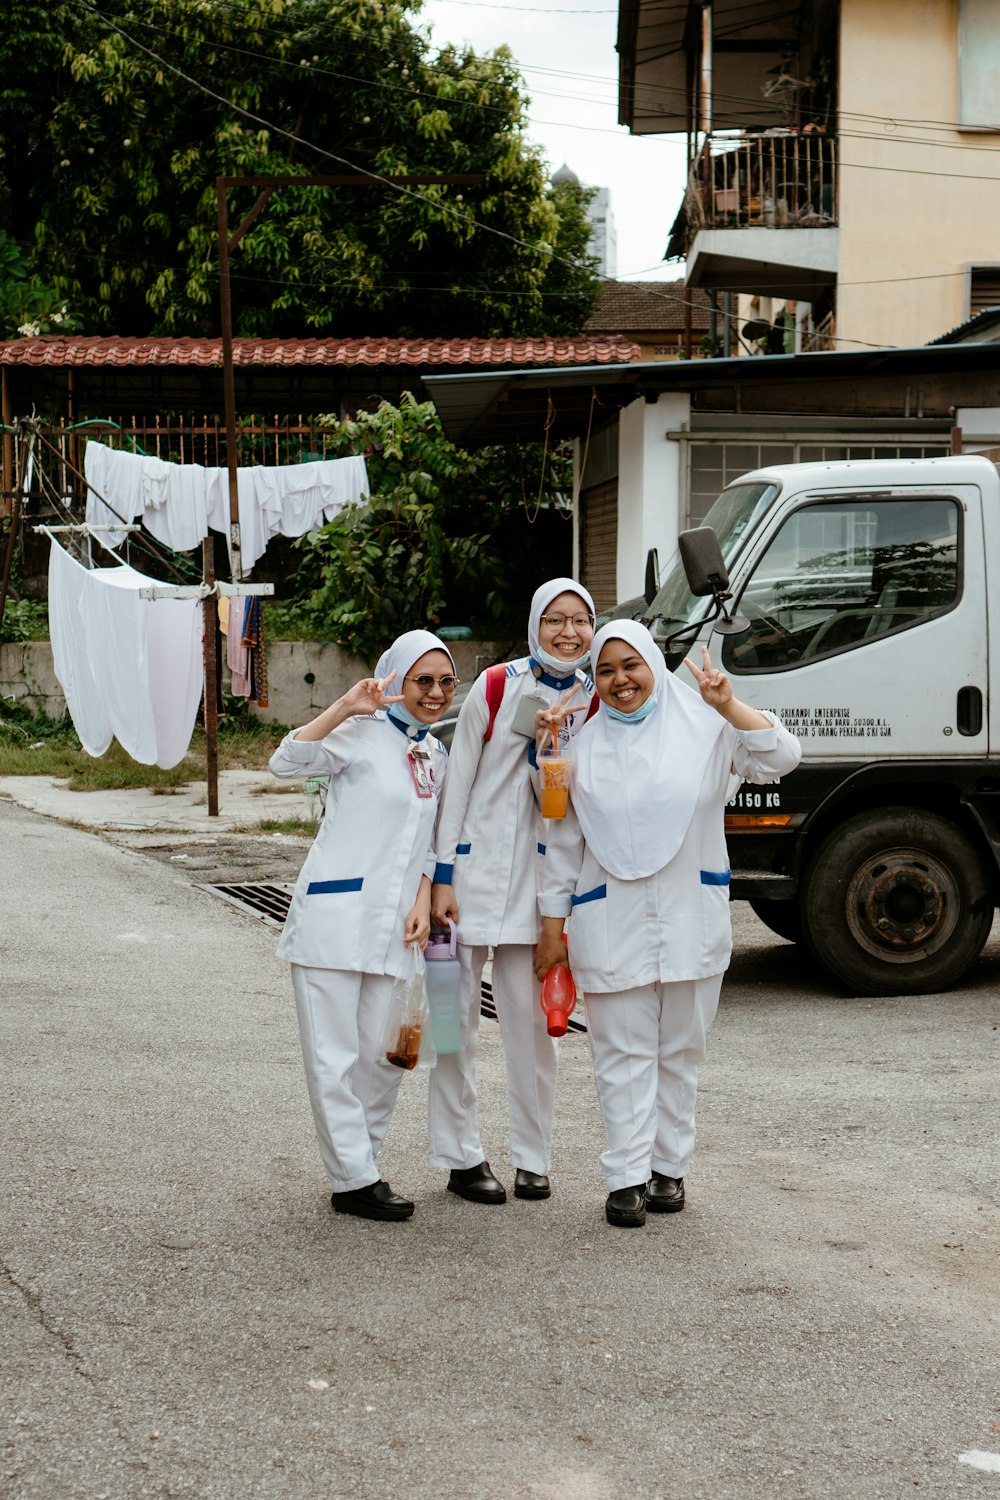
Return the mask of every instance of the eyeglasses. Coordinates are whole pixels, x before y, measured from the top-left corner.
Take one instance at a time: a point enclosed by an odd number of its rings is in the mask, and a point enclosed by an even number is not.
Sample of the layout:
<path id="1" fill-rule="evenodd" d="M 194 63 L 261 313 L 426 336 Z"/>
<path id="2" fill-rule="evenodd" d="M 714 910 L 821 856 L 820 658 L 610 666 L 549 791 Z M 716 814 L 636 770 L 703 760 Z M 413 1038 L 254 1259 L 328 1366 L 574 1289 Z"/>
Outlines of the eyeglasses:
<path id="1" fill-rule="evenodd" d="M 422 674 L 415 677 L 405 677 L 404 680 L 414 682 L 420 690 L 425 692 L 437 685 L 445 692 L 453 692 L 461 680 L 455 675 L 446 675 L 436 678 L 428 674 Z"/>
<path id="2" fill-rule="evenodd" d="M 593 626 L 595 622 L 593 615 L 581 613 L 569 617 L 559 614 L 545 615 L 540 617 L 540 623 L 557 630 L 562 629 L 569 618 L 571 625 L 579 631 Z"/>

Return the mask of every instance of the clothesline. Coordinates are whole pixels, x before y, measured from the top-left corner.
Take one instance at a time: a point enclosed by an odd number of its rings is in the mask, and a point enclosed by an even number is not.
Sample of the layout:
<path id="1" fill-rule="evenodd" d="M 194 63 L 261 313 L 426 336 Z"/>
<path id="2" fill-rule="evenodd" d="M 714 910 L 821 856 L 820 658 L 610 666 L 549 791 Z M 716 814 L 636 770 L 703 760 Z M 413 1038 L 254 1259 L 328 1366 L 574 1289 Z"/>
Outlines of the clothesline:
<path id="1" fill-rule="evenodd" d="M 172 584 L 158 581 L 138 590 L 142 599 L 187 599 L 202 600 L 214 596 L 220 598 L 243 597 L 273 597 L 275 585 L 268 583 L 230 583 L 216 579 L 212 584 Z M 76 533 L 94 537 L 99 542 L 103 541 L 98 533 L 119 530 L 117 526 L 89 524 L 85 522 L 76 524 L 36 525 L 33 529 L 36 534 L 43 534 L 55 541 L 55 533 Z M 126 532 L 139 531 L 139 527 L 133 523 L 123 528 Z"/>
<path id="2" fill-rule="evenodd" d="M 182 464 L 113 449 L 95 439 L 88 439 L 83 465 L 87 483 L 86 520 L 113 528 L 115 519 L 125 524 L 140 519 L 144 528 L 163 544 L 179 552 L 192 551 L 211 530 L 230 534 L 228 469 Z M 256 465 L 237 469 L 240 539 L 243 568 L 251 569 L 273 536 L 299 537 L 332 519 L 344 506 L 369 494 L 369 481 L 363 456 L 277 466 Z"/>

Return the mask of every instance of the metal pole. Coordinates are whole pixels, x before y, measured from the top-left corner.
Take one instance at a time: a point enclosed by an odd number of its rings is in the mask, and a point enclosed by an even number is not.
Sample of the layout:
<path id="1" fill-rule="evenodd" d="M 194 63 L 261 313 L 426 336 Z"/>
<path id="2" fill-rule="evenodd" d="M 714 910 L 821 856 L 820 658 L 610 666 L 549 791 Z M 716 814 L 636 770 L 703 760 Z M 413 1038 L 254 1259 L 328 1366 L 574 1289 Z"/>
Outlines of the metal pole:
<path id="1" fill-rule="evenodd" d="M 218 773 L 218 686 L 217 665 L 218 615 L 216 595 L 212 593 L 203 601 L 204 631 L 203 660 L 204 664 L 204 720 L 206 739 L 206 772 L 208 817 L 219 816 Z M 214 550 L 214 538 L 210 532 L 202 544 L 204 582 L 209 585 L 215 583 Z"/>
<path id="2" fill-rule="evenodd" d="M 22 492 L 36 434 L 31 428 L 25 441 L 23 428 L 18 430 L 21 437 L 19 445 L 16 483 L 12 499 L 9 530 L 0 585 L 0 623 L 2 621 L 6 605 L 21 511 Z"/>

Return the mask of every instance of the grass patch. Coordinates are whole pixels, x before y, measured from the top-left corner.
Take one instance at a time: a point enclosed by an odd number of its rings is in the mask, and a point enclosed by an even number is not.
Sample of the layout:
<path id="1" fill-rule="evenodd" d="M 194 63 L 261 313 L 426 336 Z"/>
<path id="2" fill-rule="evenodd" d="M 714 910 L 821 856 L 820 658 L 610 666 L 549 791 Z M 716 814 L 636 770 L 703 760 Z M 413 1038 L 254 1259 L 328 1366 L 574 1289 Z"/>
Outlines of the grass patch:
<path id="1" fill-rule="evenodd" d="M 72 790 L 81 791 L 149 787 L 167 794 L 205 777 L 206 743 L 204 732 L 196 728 L 187 757 L 170 771 L 137 763 L 114 741 L 102 758 L 90 757 L 82 748 L 68 715 L 57 721 L 33 715 L 18 704 L 2 701 L 0 705 L 0 776 L 39 775 L 68 780 Z M 242 704 L 219 722 L 218 759 L 220 769 L 265 769 L 286 728 L 253 719 Z"/>
<path id="2" fill-rule="evenodd" d="M 283 820 L 275 819 L 267 819 L 252 827 L 241 828 L 237 831 L 249 833 L 280 834 L 313 838 L 316 832 L 317 824 L 312 818 L 292 818 Z"/>

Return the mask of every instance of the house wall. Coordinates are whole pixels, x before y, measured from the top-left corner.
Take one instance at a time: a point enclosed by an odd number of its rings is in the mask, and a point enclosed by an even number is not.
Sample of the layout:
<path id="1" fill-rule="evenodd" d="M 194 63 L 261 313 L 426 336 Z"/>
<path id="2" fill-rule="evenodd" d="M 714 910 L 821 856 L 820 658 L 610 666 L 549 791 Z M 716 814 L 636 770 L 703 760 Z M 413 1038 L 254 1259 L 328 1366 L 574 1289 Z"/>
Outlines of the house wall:
<path id="1" fill-rule="evenodd" d="M 654 403 L 640 399 L 621 410 L 619 426 L 617 578 L 619 601 L 642 593 L 647 552 L 655 546 L 662 566 L 676 549 L 678 533 L 683 527 L 682 445 L 668 438 L 666 433 L 686 428 L 690 419 L 690 395 L 685 393 L 662 393 Z"/>
<path id="2" fill-rule="evenodd" d="M 837 314 L 838 348 L 851 348 L 851 340 L 877 345 L 919 345 L 962 322 L 968 314 L 968 264 L 1000 260 L 1000 130 L 959 130 L 959 0 L 841 0 L 840 109 L 840 263 Z"/>

